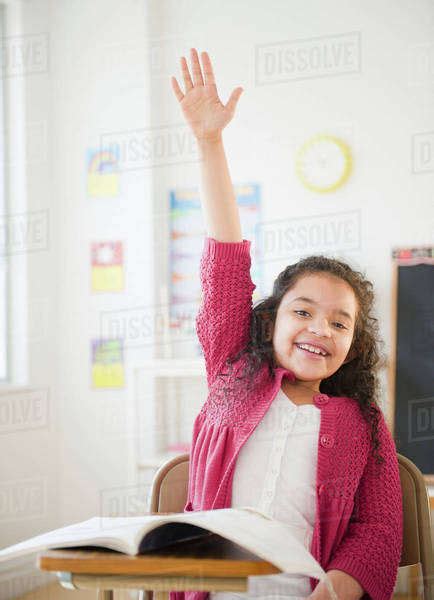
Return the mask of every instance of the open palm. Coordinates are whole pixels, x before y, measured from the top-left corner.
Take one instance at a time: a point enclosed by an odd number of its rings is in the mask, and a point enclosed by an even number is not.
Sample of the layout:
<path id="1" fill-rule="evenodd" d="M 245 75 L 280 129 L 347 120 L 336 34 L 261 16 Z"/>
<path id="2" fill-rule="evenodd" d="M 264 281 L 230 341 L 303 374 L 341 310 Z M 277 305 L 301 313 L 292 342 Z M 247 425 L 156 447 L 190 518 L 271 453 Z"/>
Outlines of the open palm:
<path id="1" fill-rule="evenodd" d="M 232 93 L 226 105 L 221 102 L 218 95 L 213 71 L 210 59 L 206 51 L 201 53 L 203 68 L 203 75 L 196 49 L 192 47 L 191 56 L 193 79 L 191 77 L 185 57 L 181 56 L 181 65 L 185 89 L 185 95 L 182 91 L 175 77 L 171 77 L 172 87 L 177 98 L 180 103 L 183 113 L 195 136 L 199 140 L 214 140 L 219 138 L 223 129 L 233 117 L 238 100 L 243 90 L 241 87 L 236 88 Z"/>

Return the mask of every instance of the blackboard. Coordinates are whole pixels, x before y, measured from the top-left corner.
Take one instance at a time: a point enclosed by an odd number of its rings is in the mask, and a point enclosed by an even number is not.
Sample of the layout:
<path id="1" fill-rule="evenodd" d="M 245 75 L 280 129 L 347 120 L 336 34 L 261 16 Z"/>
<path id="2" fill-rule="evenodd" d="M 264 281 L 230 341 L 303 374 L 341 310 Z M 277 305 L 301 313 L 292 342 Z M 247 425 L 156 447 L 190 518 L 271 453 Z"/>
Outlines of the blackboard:
<path id="1" fill-rule="evenodd" d="M 392 315 L 394 332 L 392 346 L 393 363 L 392 372 L 393 435 L 398 452 L 411 460 L 423 472 L 427 484 L 432 485 L 434 481 L 434 263 L 432 249 L 425 248 L 425 256 L 416 256 L 421 252 L 399 259 L 395 255 L 392 297 L 393 305 Z"/>

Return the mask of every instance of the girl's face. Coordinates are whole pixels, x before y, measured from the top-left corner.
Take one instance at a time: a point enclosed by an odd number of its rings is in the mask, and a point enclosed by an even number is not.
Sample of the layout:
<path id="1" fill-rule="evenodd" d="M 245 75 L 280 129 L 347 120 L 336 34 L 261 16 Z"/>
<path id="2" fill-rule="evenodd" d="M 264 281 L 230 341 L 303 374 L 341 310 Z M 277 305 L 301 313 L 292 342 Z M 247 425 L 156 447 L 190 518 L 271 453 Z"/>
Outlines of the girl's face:
<path id="1" fill-rule="evenodd" d="M 309 382 L 309 386 L 319 391 L 320 382 L 337 371 L 342 364 L 354 356 L 347 356 L 353 338 L 357 308 L 357 300 L 351 286 L 343 280 L 330 274 L 321 273 L 305 275 L 300 278 L 294 287 L 286 292 L 282 299 L 277 312 L 273 333 L 273 354 L 277 365 L 291 370 L 299 381 Z M 326 355 L 312 353 L 305 349 L 300 348 L 299 344 L 309 344 L 322 348 Z"/>

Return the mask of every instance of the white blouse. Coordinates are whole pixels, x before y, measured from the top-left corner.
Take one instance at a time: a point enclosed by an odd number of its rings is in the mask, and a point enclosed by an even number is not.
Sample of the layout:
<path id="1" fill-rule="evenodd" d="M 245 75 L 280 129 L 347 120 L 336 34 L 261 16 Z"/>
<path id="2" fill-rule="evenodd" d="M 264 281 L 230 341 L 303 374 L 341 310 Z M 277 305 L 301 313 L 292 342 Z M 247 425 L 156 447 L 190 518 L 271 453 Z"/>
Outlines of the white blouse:
<path id="1" fill-rule="evenodd" d="M 236 462 L 233 481 L 231 506 L 253 506 L 277 520 L 292 524 L 294 534 L 309 551 L 311 543 L 316 514 L 316 473 L 319 429 L 321 411 L 315 404 L 295 405 L 280 388 L 264 416 L 241 449 Z M 210 600 L 237 600 L 251 598 L 267 598 L 276 600 L 281 596 L 282 600 L 299 600 L 311 594 L 309 576 L 279 573 L 265 576 L 252 576 L 248 578 L 248 592 L 210 592 Z"/>

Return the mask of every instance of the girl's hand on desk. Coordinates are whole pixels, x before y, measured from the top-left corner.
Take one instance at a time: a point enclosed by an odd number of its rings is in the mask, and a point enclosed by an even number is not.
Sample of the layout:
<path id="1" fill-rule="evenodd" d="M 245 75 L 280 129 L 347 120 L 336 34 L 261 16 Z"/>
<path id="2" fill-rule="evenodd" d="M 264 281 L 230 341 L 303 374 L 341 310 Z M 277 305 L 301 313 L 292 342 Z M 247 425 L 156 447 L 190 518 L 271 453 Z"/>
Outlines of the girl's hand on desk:
<path id="1" fill-rule="evenodd" d="M 180 103 L 184 115 L 198 141 L 219 141 L 222 131 L 232 118 L 239 98 L 243 90 L 241 87 L 236 88 L 232 93 L 226 105 L 222 104 L 218 96 L 211 61 L 206 51 L 201 53 L 204 75 L 203 77 L 196 48 L 191 48 L 191 55 L 193 79 L 192 80 L 185 57 L 181 56 L 181 65 L 185 88 L 185 95 L 182 91 L 175 77 L 171 78 L 172 87 L 177 98 Z"/>
<path id="2" fill-rule="evenodd" d="M 339 600 L 358 600 L 363 596 L 364 591 L 357 580 L 345 572 L 337 570 L 330 570 L 327 573 Z M 331 600 L 331 596 L 324 582 L 319 582 L 312 594 L 308 596 L 307 600 Z"/>

